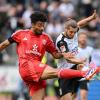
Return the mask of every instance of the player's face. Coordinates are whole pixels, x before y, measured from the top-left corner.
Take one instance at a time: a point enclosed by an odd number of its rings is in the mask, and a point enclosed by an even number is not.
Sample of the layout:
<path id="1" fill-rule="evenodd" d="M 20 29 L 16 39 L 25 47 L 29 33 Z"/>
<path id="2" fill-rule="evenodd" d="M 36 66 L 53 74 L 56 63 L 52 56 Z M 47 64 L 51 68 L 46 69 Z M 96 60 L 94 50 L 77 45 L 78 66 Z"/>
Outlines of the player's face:
<path id="1" fill-rule="evenodd" d="M 79 44 L 82 45 L 86 45 L 87 43 L 87 35 L 83 34 L 80 34 L 78 38 Z"/>
<path id="2" fill-rule="evenodd" d="M 75 34 L 76 33 L 78 28 L 68 27 L 70 28 L 65 27 L 65 31 L 66 35 L 70 38 L 73 38 Z"/>
<path id="3" fill-rule="evenodd" d="M 37 21 L 39 22 L 37 22 L 31 26 L 34 28 L 34 33 L 38 35 L 41 35 L 44 30 L 45 26 L 45 22 Z"/>

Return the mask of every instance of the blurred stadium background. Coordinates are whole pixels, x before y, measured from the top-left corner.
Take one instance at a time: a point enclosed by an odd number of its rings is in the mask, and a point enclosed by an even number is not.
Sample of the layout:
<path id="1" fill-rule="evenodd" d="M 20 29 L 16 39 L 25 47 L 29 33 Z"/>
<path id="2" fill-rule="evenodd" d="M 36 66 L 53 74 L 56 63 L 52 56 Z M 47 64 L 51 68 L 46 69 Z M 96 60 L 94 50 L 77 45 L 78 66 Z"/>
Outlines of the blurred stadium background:
<path id="1" fill-rule="evenodd" d="M 36 10 L 42 11 L 46 13 L 48 17 L 48 22 L 45 31 L 53 38 L 54 42 L 56 38 L 63 30 L 63 23 L 66 18 L 70 17 L 76 19 L 77 21 L 92 14 L 93 10 L 96 9 L 98 15 L 96 20 L 95 20 L 91 22 L 87 26 L 83 28 L 87 32 L 89 37 L 88 44 L 94 47 L 94 51 L 92 55 L 93 59 L 97 66 L 100 66 L 100 0 L 0 0 L 0 42 L 1 42 L 6 39 L 15 31 L 19 29 L 31 28 L 30 27 L 31 25 L 29 17 L 32 12 Z M 15 44 L 14 44 L 10 46 L 5 50 L 1 52 L 0 53 L 0 100 L 30 100 L 29 96 L 27 92 L 28 91 L 25 86 L 21 80 L 21 79 L 18 72 L 18 61 L 15 50 L 16 52 Z M 96 80 L 91 81 L 89 87 L 88 100 L 100 100 L 100 75 L 96 75 Z M 47 80 L 47 87 L 46 92 L 47 96 L 46 96 L 45 100 L 58 100 L 57 95 L 57 87 L 58 85 L 56 79 L 52 79 L 54 80 Z M 53 66 L 56 67 L 56 60 L 52 59 L 52 57 L 48 54 L 46 54 L 43 61 L 48 64 Z"/>

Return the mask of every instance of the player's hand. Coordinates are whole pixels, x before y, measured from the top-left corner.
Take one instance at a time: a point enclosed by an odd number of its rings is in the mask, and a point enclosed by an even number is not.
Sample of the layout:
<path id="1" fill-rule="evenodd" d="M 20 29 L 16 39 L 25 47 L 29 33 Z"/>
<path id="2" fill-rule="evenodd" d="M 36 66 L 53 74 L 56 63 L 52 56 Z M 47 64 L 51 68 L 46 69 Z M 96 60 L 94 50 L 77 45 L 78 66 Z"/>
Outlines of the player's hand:
<path id="1" fill-rule="evenodd" d="M 74 54 L 70 52 L 66 52 L 68 53 L 62 53 L 62 54 L 65 59 L 72 58 L 74 57 Z"/>
<path id="2" fill-rule="evenodd" d="M 83 65 L 85 65 L 87 60 L 87 58 L 80 58 L 81 61 Z"/>
<path id="3" fill-rule="evenodd" d="M 78 64 L 77 67 L 78 70 L 82 70 L 82 68 L 86 65 L 82 64 Z"/>
<path id="4" fill-rule="evenodd" d="M 91 14 L 92 18 L 92 19 L 96 19 L 97 15 L 96 10 L 95 9 L 92 15 Z"/>

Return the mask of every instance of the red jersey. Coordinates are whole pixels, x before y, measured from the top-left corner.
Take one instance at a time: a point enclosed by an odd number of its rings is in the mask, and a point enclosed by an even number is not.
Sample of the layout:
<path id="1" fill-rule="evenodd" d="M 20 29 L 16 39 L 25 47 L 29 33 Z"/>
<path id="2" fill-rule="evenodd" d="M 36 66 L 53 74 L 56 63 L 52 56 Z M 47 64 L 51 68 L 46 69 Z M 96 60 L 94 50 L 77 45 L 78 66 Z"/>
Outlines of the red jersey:
<path id="1" fill-rule="evenodd" d="M 45 51 L 50 52 L 48 53 L 52 53 L 56 51 L 55 45 L 54 44 L 50 37 L 45 33 L 44 32 L 40 35 L 38 35 L 34 34 L 31 30 L 20 30 L 16 32 L 10 37 L 17 43 L 17 51 L 19 59 L 20 64 L 24 64 L 22 63 L 26 62 L 30 60 L 31 61 L 38 60 L 36 61 L 41 61 L 42 58 L 45 53 Z"/>

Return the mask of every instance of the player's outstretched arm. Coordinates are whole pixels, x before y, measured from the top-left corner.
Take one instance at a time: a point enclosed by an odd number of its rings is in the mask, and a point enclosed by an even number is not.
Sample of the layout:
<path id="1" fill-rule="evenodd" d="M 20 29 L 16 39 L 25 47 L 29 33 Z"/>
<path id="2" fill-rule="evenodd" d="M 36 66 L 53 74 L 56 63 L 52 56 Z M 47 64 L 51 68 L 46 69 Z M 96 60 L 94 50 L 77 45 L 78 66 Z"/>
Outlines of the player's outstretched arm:
<path id="1" fill-rule="evenodd" d="M 10 40 L 5 40 L 4 42 L 0 43 L 0 51 L 1 51 L 7 47 L 11 44 L 9 41 Z"/>
<path id="2" fill-rule="evenodd" d="M 84 59 L 74 58 L 76 57 L 72 58 L 67 59 L 67 60 L 69 63 L 78 64 L 85 64 L 86 60 L 84 57 Z"/>
<path id="3" fill-rule="evenodd" d="M 64 58 L 70 63 L 77 64 L 84 64 L 86 62 L 86 58 L 76 58 L 73 53 L 68 52 L 70 53 L 66 54 L 68 53 L 62 53 Z M 68 54 L 69 54 L 69 55 L 68 56 Z"/>
<path id="4" fill-rule="evenodd" d="M 97 15 L 96 10 L 94 10 L 93 14 L 90 16 L 84 19 L 79 21 L 77 24 L 79 27 L 79 28 L 83 27 L 89 23 L 91 21 L 95 19 L 96 19 Z"/>
<path id="5" fill-rule="evenodd" d="M 70 52 L 65 53 L 57 52 L 53 52 L 52 55 L 55 59 L 59 59 L 63 57 L 67 59 L 70 58 L 74 57 L 74 55 Z"/>

